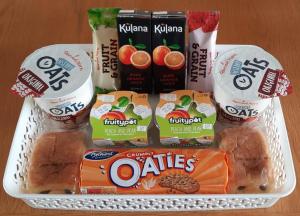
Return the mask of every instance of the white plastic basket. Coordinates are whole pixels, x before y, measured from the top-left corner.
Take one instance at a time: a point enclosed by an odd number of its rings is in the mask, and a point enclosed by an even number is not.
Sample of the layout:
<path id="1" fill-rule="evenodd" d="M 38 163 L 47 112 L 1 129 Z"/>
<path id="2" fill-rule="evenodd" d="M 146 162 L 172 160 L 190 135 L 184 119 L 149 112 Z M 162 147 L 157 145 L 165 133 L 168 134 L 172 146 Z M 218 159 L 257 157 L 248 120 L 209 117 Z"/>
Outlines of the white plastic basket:
<path id="1" fill-rule="evenodd" d="M 233 194 L 211 195 L 68 195 L 46 194 L 27 194 L 22 192 L 26 178 L 28 160 L 36 137 L 44 130 L 43 123 L 45 116 L 43 113 L 29 97 L 24 102 L 17 125 L 8 159 L 3 181 L 4 190 L 11 196 L 21 199 L 33 208 L 56 209 L 91 210 L 108 211 L 182 211 L 235 209 L 256 208 L 264 208 L 269 207 L 276 203 L 279 199 L 288 195 L 294 190 L 296 182 L 294 167 L 285 124 L 279 98 L 274 98 L 272 104 L 262 116 L 262 120 L 268 128 L 267 133 L 267 137 L 270 144 L 269 148 L 274 168 L 275 182 L 275 192 L 262 194 Z M 220 52 L 233 48 L 237 45 L 218 45 L 216 49 Z M 91 45 L 73 45 L 80 46 L 91 54 Z"/>

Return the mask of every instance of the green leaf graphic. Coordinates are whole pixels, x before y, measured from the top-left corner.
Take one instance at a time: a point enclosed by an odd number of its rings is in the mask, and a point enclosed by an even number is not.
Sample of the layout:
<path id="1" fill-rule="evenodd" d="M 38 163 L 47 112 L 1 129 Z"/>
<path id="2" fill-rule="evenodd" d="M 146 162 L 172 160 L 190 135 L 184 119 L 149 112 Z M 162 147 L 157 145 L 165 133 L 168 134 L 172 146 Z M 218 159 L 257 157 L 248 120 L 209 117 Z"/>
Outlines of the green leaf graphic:
<path id="1" fill-rule="evenodd" d="M 142 117 L 133 112 L 134 106 L 131 102 L 127 107 L 125 111 L 124 112 L 124 113 L 126 117 L 126 119 L 133 119 L 142 120 Z"/>
<path id="2" fill-rule="evenodd" d="M 194 138 L 190 140 L 189 139 L 189 144 L 194 145 L 195 145 L 199 144 L 195 138 Z"/>
<path id="3" fill-rule="evenodd" d="M 114 110 L 121 109 L 117 106 L 113 105 L 111 109 L 112 110 Z"/>
<path id="4" fill-rule="evenodd" d="M 89 23 L 93 30 L 97 30 L 99 25 L 100 26 L 103 25 L 103 26 L 108 27 L 115 27 L 117 26 L 116 19 L 118 13 L 120 9 L 118 8 L 92 8 L 88 10 L 88 17 Z"/>
<path id="5" fill-rule="evenodd" d="M 128 105 L 129 101 L 129 99 L 127 97 L 123 96 L 124 97 L 120 97 L 118 100 L 119 104 L 119 107 L 124 107 Z"/>
<path id="6" fill-rule="evenodd" d="M 99 87 L 96 86 L 95 89 L 95 94 L 106 94 L 113 91 L 114 90 L 103 89 Z"/>
<path id="7" fill-rule="evenodd" d="M 146 49 L 146 46 L 143 44 L 138 44 L 134 45 L 136 48 L 140 50 L 141 49 Z"/>
<path id="8" fill-rule="evenodd" d="M 178 109 L 185 108 L 183 106 L 176 104 L 175 106 L 175 110 Z"/>
<path id="9" fill-rule="evenodd" d="M 190 104 L 192 100 L 190 96 L 186 95 L 185 95 L 180 98 L 181 102 L 182 107 L 183 106 L 186 106 Z"/>
<path id="10" fill-rule="evenodd" d="M 128 40 L 130 45 L 134 44 L 133 43 L 132 39 L 130 37 Z"/>
<path id="11" fill-rule="evenodd" d="M 179 50 L 180 48 L 181 47 L 177 44 L 173 44 L 167 47 L 171 48 L 169 49 L 175 50 Z"/>
<path id="12" fill-rule="evenodd" d="M 167 46 L 167 42 L 166 39 L 163 39 L 163 45 L 166 46 Z"/>
<path id="13" fill-rule="evenodd" d="M 202 112 L 200 117 L 203 119 L 208 117 L 203 113 Z"/>

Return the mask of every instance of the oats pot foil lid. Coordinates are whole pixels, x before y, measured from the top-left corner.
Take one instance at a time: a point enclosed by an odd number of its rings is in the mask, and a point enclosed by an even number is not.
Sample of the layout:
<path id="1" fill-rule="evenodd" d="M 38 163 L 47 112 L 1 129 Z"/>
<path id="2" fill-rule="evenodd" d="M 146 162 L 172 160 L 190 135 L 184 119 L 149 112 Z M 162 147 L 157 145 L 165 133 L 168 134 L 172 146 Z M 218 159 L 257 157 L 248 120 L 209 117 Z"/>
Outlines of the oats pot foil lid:
<path id="1" fill-rule="evenodd" d="M 22 64 L 16 81 L 11 90 L 22 97 L 29 96 L 33 96 L 36 103 L 55 120 L 65 121 L 66 120 L 73 119 L 75 115 L 82 115 L 84 110 L 89 104 L 93 95 L 93 85 L 91 76 L 92 68 L 92 64 L 88 55 L 78 47 L 65 45 L 51 45 L 37 50 L 26 58 Z"/>
<path id="2" fill-rule="evenodd" d="M 232 121 L 249 121 L 255 118 L 266 109 L 271 102 L 271 98 L 277 96 L 284 96 L 289 94 L 292 90 L 291 84 L 278 61 L 271 55 L 259 47 L 251 46 L 244 46 L 226 52 L 218 57 L 213 67 L 214 95 L 216 101 L 220 107 L 222 116 Z"/>
<path id="3" fill-rule="evenodd" d="M 225 93 L 235 99 L 246 100 L 259 100 L 263 98 L 269 98 L 277 96 L 285 96 L 291 93 L 292 89 L 291 84 L 281 66 L 279 62 L 270 54 L 258 47 L 252 46 L 244 46 L 239 48 L 230 50 L 231 51 L 226 52 L 217 58 L 216 62 L 213 68 L 214 84 L 222 88 Z"/>
<path id="4" fill-rule="evenodd" d="M 67 45 L 53 45 L 44 47 L 37 50 L 27 57 L 22 64 L 16 81 L 11 90 L 23 97 L 31 95 L 31 96 L 45 98 L 57 98 L 68 95 L 76 90 L 83 85 L 90 78 L 92 69 L 91 61 L 88 55 L 82 50 L 73 46 L 71 47 Z"/>

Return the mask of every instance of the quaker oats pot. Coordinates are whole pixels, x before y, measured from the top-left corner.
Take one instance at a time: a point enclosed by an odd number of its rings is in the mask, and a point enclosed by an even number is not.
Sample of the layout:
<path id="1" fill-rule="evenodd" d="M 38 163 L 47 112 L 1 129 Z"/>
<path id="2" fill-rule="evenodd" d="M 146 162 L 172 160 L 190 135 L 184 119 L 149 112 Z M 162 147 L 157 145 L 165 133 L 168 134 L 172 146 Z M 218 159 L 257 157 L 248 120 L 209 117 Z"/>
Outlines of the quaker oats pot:
<path id="1" fill-rule="evenodd" d="M 34 97 L 35 102 L 53 119 L 67 123 L 79 123 L 82 119 L 84 115 L 88 114 L 87 108 L 91 101 L 93 96 L 93 85 L 91 76 L 92 68 L 91 61 L 88 55 L 78 47 L 63 45 L 51 45 L 37 50 L 27 57 L 22 64 L 20 70 L 16 83 L 12 88 L 12 90 L 22 96 L 26 96 L 30 95 Z"/>
<path id="2" fill-rule="evenodd" d="M 283 71 L 281 64 L 270 54 L 265 51 L 261 48 L 254 46 L 242 46 L 238 48 L 230 50 L 221 55 L 217 58 L 213 67 L 214 91 L 214 97 L 220 108 L 223 116 L 231 120 L 246 121 L 256 118 L 271 102 L 271 98 L 277 96 L 285 96 L 291 92 L 291 86 L 289 81 Z"/>

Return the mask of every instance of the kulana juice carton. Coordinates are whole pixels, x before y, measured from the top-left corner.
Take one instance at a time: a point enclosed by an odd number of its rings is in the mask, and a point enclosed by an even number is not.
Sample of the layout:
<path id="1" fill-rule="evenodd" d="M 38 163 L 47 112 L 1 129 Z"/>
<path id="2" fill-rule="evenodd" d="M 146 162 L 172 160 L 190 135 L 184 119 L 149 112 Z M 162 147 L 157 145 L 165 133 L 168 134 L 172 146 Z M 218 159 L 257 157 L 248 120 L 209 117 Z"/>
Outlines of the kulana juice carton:
<path id="1" fill-rule="evenodd" d="M 117 17 L 118 34 L 119 40 L 119 50 L 118 52 L 119 68 L 121 76 L 121 90 L 127 90 L 134 91 L 140 93 L 151 93 L 152 89 L 152 84 L 151 49 L 151 14 L 149 11 L 129 10 L 120 10 L 120 11 Z"/>
<path id="2" fill-rule="evenodd" d="M 90 115 L 90 122 L 93 130 L 92 137 L 94 144 L 103 146 L 106 145 L 111 145 L 128 146 L 132 145 L 141 146 L 145 146 L 148 144 L 147 131 L 152 118 L 152 111 L 148 101 L 148 94 L 140 94 L 130 91 L 116 91 L 108 94 L 98 94 L 96 102 L 93 106 Z"/>
<path id="3" fill-rule="evenodd" d="M 216 121 L 216 109 L 212 102 L 208 93 L 201 93 L 190 90 L 180 90 L 165 94 L 160 94 L 160 100 L 156 108 L 156 122 L 160 130 L 160 141 L 163 145 L 180 146 L 201 146 L 205 147 L 211 145 L 214 139 L 214 125 Z"/>
<path id="4" fill-rule="evenodd" d="M 185 28 L 186 18 L 184 12 L 177 12 L 157 11 L 152 13 L 152 47 L 153 69 L 154 83 L 155 93 L 168 92 L 181 89 L 185 89 L 186 77 L 186 69 L 185 46 Z"/>

